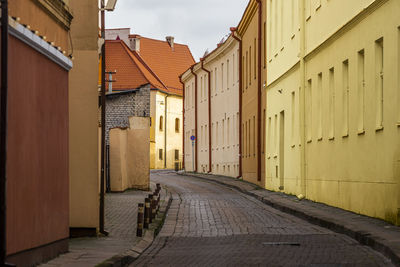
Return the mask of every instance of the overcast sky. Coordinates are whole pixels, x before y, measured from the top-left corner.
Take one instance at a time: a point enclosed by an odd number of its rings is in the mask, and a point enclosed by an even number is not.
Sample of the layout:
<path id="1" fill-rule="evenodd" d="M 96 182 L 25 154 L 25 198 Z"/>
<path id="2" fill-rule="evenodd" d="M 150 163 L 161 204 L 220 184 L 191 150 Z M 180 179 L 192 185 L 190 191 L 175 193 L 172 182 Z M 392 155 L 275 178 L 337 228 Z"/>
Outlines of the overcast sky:
<path id="1" fill-rule="evenodd" d="M 165 40 L 165 36 L 169 35 L 174 36 L 177 43 L 188 44 L 196 61 L 202 56 L 207 48 L 211 51 L 222 38 L 229 33 L 229 28 L 237 26 L 247 5 L 248 0 L 118 0 L 115 12 L 107 12 L 106 17 L 106 28 L 131 28 L 131 33 L 136 33 L 146 37 Z"/>

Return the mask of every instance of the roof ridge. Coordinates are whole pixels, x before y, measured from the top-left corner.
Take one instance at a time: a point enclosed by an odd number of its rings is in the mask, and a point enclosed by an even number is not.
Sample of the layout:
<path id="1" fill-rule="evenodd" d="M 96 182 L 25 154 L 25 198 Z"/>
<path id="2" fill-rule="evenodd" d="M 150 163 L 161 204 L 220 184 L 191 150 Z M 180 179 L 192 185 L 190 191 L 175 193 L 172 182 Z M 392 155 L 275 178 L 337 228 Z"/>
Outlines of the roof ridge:
<path id="1" fill-rule="evenodd" d="M 146 39 L 150 40 L 164 43 L 168 44 L 169 43 L 165 40 L 166 41 L 157 39 L 141 36 L 140 34 L 141 38 L 142 39 Z M 188 44 L 185 44 L 174 42 L 174 45 L 184 46 L 189 47 Z M 131 34 L 134 35 L 136 34 Z M 137 35 L 139 35 L 138 33 Z"/>
<path id="2" fill-rule="evenodd" d="M 130 57 L 133 56 L 135 56 L 143 65 L 150 73 L 150 74 L 154 76 L 155 79 L 159 81 L 164 88 L 168 90 L 167 87 L 162 81 L 154 72 L 141 57 L 136 51 L 131 51 L 123 41 L 123 46 Z M 139 69 L 145 77 L 145 74 Z M 151 85 L 155 86 L 154 84 Z M 149 83 L 151 83 L 150 80 Z M 148 81 L 147 77 L 146 78 Z"/>
<path id="3" fill-rule="evenodd" d="M 128 56 L 135 65 L 137 65 L 137 63 L 132 59 L 128 51 L 127 52 L 127 48 L 125 42 L 121 40 L 118 40 L 119 44 L 120 42 L 122 46 L 124 51 L 128 54 Z M 144 73 L 142 71 L 138 65 L 138 69 L 143 76 L 145 80 L 147 80 L 149 84 L 153 85 L 155 88 L 155 85 L 151 83 Z"/>

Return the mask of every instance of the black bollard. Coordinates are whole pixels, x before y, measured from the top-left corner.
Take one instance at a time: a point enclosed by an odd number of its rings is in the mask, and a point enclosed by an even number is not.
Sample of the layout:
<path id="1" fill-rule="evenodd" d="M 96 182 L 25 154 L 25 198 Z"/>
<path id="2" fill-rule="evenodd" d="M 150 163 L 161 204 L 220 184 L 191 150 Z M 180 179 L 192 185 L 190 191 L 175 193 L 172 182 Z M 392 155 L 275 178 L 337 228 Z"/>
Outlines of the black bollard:
<path id="1" fill-rule="evenodd" d="M 138 237 L 142 237 L 143 235 L 143 230 L 144 212 L 144 205 L 143 203 L 139 203 L 138 205 L 138 209 L 137 226 L 137 235 Z"/>
<path id="2" fill-rule="evenodd" d="M 152 222 L 153 216 L 152 217 L 153 202 L 153 196 L 154 195 L 150 194 L 149 193 L 148 198 L 150 202 L 149 218 L 149 224 L 153 223 Z"/>
<path id="3" fill-rule="evenodd" d="M 151 209 L 150 200 L 149 198 L 145 198 L 145 202 L 144 217 L 144 228 L 147 229 L 149 228 L 150 221 L 150 217 Z"/>
<path id="4" fill-rule="evenodd" d="M 152 219 L 155 219 L 156 215 L 156 207 L 157 209 L 156 204 L 157 206 L 156 199 L 156 195 L 153 195 L 152 198 L 152 202 L 151 200 L 152 205 L 152 209 L 151 214 Z"/>

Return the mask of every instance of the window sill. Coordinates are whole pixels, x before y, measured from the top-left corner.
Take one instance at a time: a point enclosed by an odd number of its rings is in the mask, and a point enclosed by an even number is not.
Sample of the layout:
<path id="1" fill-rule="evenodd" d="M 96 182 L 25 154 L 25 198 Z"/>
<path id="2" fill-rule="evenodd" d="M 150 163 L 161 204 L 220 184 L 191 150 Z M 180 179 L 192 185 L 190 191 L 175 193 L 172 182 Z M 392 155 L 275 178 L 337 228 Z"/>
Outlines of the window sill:
<path id="1" fill-rule="evenodd" d="M 342 138 L 348 138 L 350 136 L 348 135 L 350 134 L 346 133 L 342 135 Z"/>
<path id="2" fill-rule="evenodd" d="M 365 134 L 365 130 L 358 130 L 357 134 L 360 135 L 364 135 Z"/>
<path id="3" fill-rule="evenodd" d="M 375 130 L 376 132 L 383 131 L 384 127 L 382 126 L 377 126 Z"/>
<path id="4" fill-rule="evenodd" d="M 319 142 L 323 140 L 323 139 L 324 138 L 320 137 L 316 140 Z"/>
<path id="5" fill-rule="evenodd" d="M 335 140 L 335 137 L 329 137 L 328 140 L 333 141 Z"/>
<path id="6" fill-rule="evenodd" d="M 306 21 L 309 21 L 311 19 L 311 15 L 309 15 L 306 19 Z"/>
<path id="7" fill-rule="evenodd" d="M 295 33 L 293 33 L 291 37 L 292 41 L 295 37 Z"/>
<path id="8" fill-rule="evenodd" d="M 284 46 L 279 50 L 282 51 L 283 51 L 285 47 Z"/>
<path id="9" fill-rule="evenodd" d="M 398 122 L 396 123 L 397 127 L 400 127 L 400 122 Z"/>
<path id="10" fill-rule="evenodd" d="M 319 4 L 316 8 L 315 10 L 317 11 L 321 8 L 321 4 Z"/>
<path id="11" fill-rule="evenodd" d="M 295 148 L 295 146 L 297 145 L 293 144 L 292 143 L 291 148 Z"/>
<path id="12" fill-rule="evenodd" d="M 277 155 L 274 155 L 273 158 L 276 159 L 277 159 Z"/>
<path id="13" fill-rule="evenodd" d="M 312 143 L 312 139 L 308 139 L 310 140 L 307 140 L 307 143 Z"/>

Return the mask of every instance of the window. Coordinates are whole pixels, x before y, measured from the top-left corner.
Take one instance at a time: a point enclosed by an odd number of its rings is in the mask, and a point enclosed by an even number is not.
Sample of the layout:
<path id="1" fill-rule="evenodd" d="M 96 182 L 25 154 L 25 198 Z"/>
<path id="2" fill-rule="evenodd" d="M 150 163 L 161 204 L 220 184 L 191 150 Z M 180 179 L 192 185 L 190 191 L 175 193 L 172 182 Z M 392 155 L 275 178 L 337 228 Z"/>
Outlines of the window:
<path id="1" fill-rule="evenodd" d="M 232 63 L 232 84 L 234 87 L 235 81 L 235 65 L 236 67 L 235 62 L 235 53 L 233 53 L 232 58 L 233 56 Z"/>
<path id="2" fill-rule="evenodd" d="M 248 79 L 249 67 L 249 54 L 247 50 L 246 53 L 246 69 L 245 73 L 246 83 L 246 90 L 248 87 L 249 83 Z"/>
<path id="3" fill-rule="evenodd" d="M 221 90 L 223 93 L 224 89 L 224 63 L 221 63 Z"/>
<path id="4" fill-rule="evenodd" d="M 159 149 L 159 160 L 163 160 L 163 149 Z"/>
<path id="5" fill-rule="evenodd" d="M 249 52 L 249 79 L 248 77 L 249 81 L 249 85 L 251 85 L 252 75 L 252 48 L 250 45 Z"/>
<path id="6" fill-rule="evenodd" d="M 318 90 L 317 94 L 318 96 L 317 102 L 318 106 L 318 130 L 317 137 L 320 142 L 322 139 L 322 121 L 323 117 L 322 113 L 323 107 L 322 109 L 323 93 L 323 87 L 322 80 L 323 78 L 322 73 L 319 73 L 318 76 Z"/>
<path id="7" fill-rule="evenodd" d="M 266 111 L 264 108 L 263 112 L 262 125 L 262 152 L 264 155 L 265 151 L 265 138 L 266 132 L 265 134 L 266 124 Z"/>
<path id="8" fill-rule="evenodd" d="M 175 150 L 175 161 L 178 161 L 179 159 L 179 150 Z"/>
<path id="9" fill-rule="evenodd" d="M 226 80 L 227 90 L 229 90 L 230 80 L 230 74 L 229 69 L 230 71 L 229 58 L 227 61 L 226 70 L 227 74 L 226 76 L 227 82 Z"/>
<path id="10" fill-rule="evenodd" d="M 295 118 L 296 110 L 295 112 L 296 107 L 295 103 L 295 92 L 294 90 L 291 94 L 291 102 L 292 100 L 291 109 L 291 132 L 292 144 L 294 147 L 295 141 Z M 270 122 L 268 123 L 270 124 Z M 270 127 L 270 125 L 268 126 Z"/>
<path id="11" fill-rule="evenodd" d="M 196 97 L 195 99 L 195 97 L 196 91 L 194 82 L 192 82 L 192 88 L 191 86 L 192 90 L 191 94 L 192 98 L 192 108 L 194 108 L 195 102 Z"/>
<path id="12" fill-rule="evenodd" d="M 383 97 L 384 75 L 384 48 L 383 37 L 375 42 L 375 48 L 376 58 L 375 56 L 376 63 L 375 61 L 376 73 L 376 129 L 379 130 L 383 129 L 383 107 L 384 101 Z"/>
<path id="13" fill-rule="evenodd" d="M 334 139 L 335 129 L 335 71 L 333 67 L 329 71 L 329 139 L 332 140 Z"/>
<path id="14" fill-rule="evenodd" d="M 217 76 L 218 75 L 217 72 L 217 68 L 215 68 L 214 77 L 214 84 L 215 82 L 214 89 L 215 95 L 217 95 L 217 90 L 218 92 L 217 87 L 218 86 L 217 81 L 218 81 Z"/>
<path id="15" fill-rule="evenodd" d="M 365 54 L 364 50 L 362 50 L 358 52 L 358 103 L 358 133 L 360 134 L 364 133 L 364 129 L 365 99 Z"/>
<path id="16" fill-rule="evenodd" d="M 177 118 L 175 120 L 175 132 L 178 133 L 180 132 L 180 120 L 181 119 Z"/>
<path id="17" fill-rule="evenodd" d="M 264 61 L 264 68 L 266 68 L 267 60 L 267 51 L 266 47 L 267 45 L 266 41 L 267 42 L 266 38 L 267 34 L 266 22 L 264 22 L 263 29 L 263 45 Z"/>
<path id="18" fill-rule="evenodd" d="M 219 140 L 218 131 L 219 125 L 218 127 L 218 122 L 216 122 L 216 144 L 218 148 L 219 144 Z"/>
<path id="19" fill-rule="evenodd" d="M 277 123 L 278 119 L 276 114 L 274 120 L 274 156 L 277 155 L 278 150 L 276 149 L 278 149 L 277 142 Z"/>
<path id="20" fill-rule="evenodd" d="M 257 77 L 257 48 L 256 37 L 254 40 L 254 54 L 253 52 L 254 56 L 254 79 L 258 78 Z"/>
<path id="21" fill-rule="evenodd" d="M 247 158 L 248 152 L 248 144 L 247 146 L 248 140 L 248 123 L 246 120 L 245 126 L 245 130 L 244 141 L 245 139 L 244 146 L 245 155 Z"/>
<path id="22" fill-rule="evenodd" d="M 312 81 L 310 78 L 307 83 L 306 106 L 306 116 L 307 138 L 307 142 L 310 142 L 312 139 Z"/>
<path id="23" fill-rule="evenodd" d="M 253 154 L 255 157 L 256 153 L 255 145 L 256 143 L 256 127 L 255 116 L 253 116 Z"/>
<path id="24" fill-rule="evenodd" d="M 268 133 L 267 140 L 268 144 L 267 145 L 268 157 L 270 157 L 271 145 L 271 117 L 269 117 L 268 120 Z"/>
<path id="25" fill-rule="evenodd" d="M 343 107 L 342 106 L 343 114 L 343 131 L 342 135 L 343 137 L 347 137 L 349 133 L 349 61 L 345 60 L 342 64 L 343 71 L 343 75 L 342 80 L 343 78 L 342 87 Z"/>
<path id="26" fill-rule="evenodd" d="M 200 77 L 201 83 L 200 84 L 201 88 L 200 92 L 201 90 L 201 99 L 200 97 L 201 101 L 202 101 L 204 97 L 204 91 L 203 93 L 204 88 L 203 83 L 203 77 L 202 76 Z"/>
<path id="27" fill-rule="evenodd" d="M 164 121 L 163 120 L 163 116 L 160 116 L 159 123 L 159 130 L 162 131 L 163 131 L 164 125 L 163 127 Z"/>
<path id="28" fill-rule="evenodd" d="M 223 118 L 222 123 L 222 146 L 225 146 L 225 121 Z"/>
<path id="29" fill-rule="evenodd" d="M 281 48 L 283 48 L 283 44 L 284 28 L 284 14 L 285 16 L 284 7 L 284 2 L 288 2 L 285 0 L 280 0 L 280 3 L 281 7 L 280 5 L 281 10 L 280 15 L 280 44 Z"/>
<path id="30" fill-rule="evenodd" d="M 397 125 L 400 126 L 400 25 L 398 28 L 398 44 L 397 42 L 398 48 L 398 60 L 397 58 L 398 66 L 398 75 L 397 73 L 398 81 L 398 87 L 397 91 L 398 93 L 397 100 L 398 114 Z"/>

